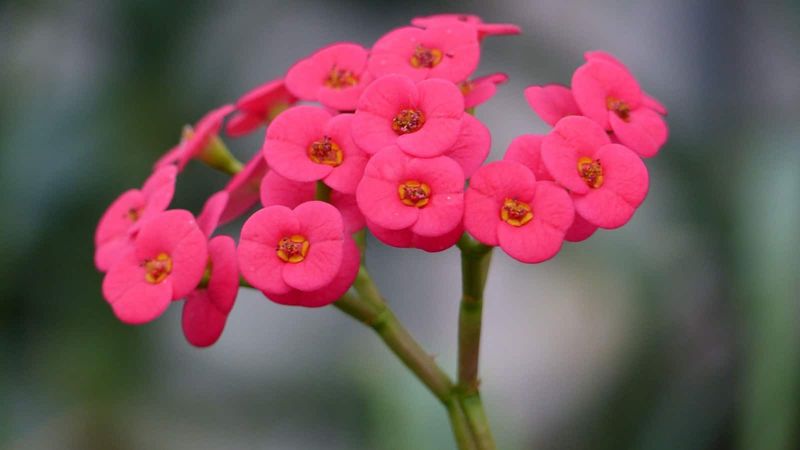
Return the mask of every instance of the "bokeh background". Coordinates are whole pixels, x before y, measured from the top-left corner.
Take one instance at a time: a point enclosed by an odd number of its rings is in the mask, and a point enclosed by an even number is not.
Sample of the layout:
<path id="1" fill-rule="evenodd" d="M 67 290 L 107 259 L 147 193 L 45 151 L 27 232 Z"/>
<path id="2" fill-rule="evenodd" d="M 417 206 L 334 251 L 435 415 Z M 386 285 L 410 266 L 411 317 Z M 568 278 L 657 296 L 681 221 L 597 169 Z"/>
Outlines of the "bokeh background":
<path id="1" fill-rule="evenodd" d="M 498 251 L 488 281 L 482 365 L 483 395 L 500 449 L 697 450 L 800 449 L 800 280 L 800 2 L 523 0 L 455 2 L 278 0 L 198 2 L 42 1 L 0 2 L 0 449 L 453 449 L 445 412 L 370 331 L 334 309 L 305 310 L 280 307 L 243 290 L 220 343 L 203 351 L 188 346 L 181 335 L 177 305 L 155 323 L 133 328 L 116 321 L 100 294 L 101 275 L 92 268 L 92 232 L 102 211 L 122 190 L 141 184 L 155 159 L 177 141 L 181 126 L 260 83 L 281 75 L 295 60 L 334 40 L 352 40 L 368 46 L 385 32 L 421 14 L 474 11 L 490 21 L 512 21 L 524 27 L 523 36 L 486 40 L 479 74 L 505 70 L 512 80 L 476 114 L 493 129 L 493 159 L 499 159 L 514 135 L 547 131 L 520 95 L 526 85 L 568 81 L 586 49 L 606 49 L 623 59 L 647 90 L 669 106 L 670 141 L 657 158 L 646 161 L 651 173 L 651 195 L 628 226 L 564 248 L 555 260 L 536 266 L 520 266 Z M 368 255 L 374 276 L 403 321 L 451 373 L 455 365 L 459 275 L 457 251 L 433 255 L 385 248 L 372 241 Z M 197 211 L 206 195 L 222 187 L 226 178 L 194 163 L 180 180 L 175 204 Z M 258 135 L 230 144 L 242 159 L 255 152 L 260 144 Z"/>

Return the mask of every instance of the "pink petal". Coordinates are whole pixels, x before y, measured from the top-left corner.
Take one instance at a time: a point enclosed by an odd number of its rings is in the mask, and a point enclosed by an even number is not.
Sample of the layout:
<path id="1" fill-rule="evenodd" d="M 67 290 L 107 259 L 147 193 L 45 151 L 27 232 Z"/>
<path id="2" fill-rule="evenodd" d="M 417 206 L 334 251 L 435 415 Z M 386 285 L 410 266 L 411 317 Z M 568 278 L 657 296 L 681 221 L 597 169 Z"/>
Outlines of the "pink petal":
<path id="1" fill-rule="evenodd" d="M 238 248 L 238 258 L 239 268 L 243 277 L 254 287 L 265 292 L 283 294 L 292 289 L 283 281 L 282 272 L 285 263 L 277 256 L 276 247 L 279 241 L 284 237 L 299 234 L 300 224 L 291 209 L 282 206 L 269 206 L 254 213 L 243 225 Z"/>
<path id="2" fill-rule="evenodd" d="M 123 234 L 118 237 L 108 240 L 97 246 L 94 257 L 95 265 L 98 270 L 102 272 L 108 271 L 111 266 L 123 256 L 134 249 L 134 236 L 127 234 Z"/>
<path id="3" fill-rule="evenodd" d="M 303 291 L 313 291 L 322 288 L 332 282 L 341 267 L 343 259 L 343 235 L 337 240 L 329 240 L 317 242 L 311 242 L 307 255 L 301 262 L 284 264 L 282 272 L 283 279 L 289 287 Z"/>
<path id="4" fill-rule="evenodd" d="M 435 118 L 448 118 L 459 119 L 464 115 L 463 96 L 458 88 L 454 83 L 438 79 L 431 79 L 417 83 L 418 97 L 417 106 L 424 112 L 427 120 Z"/>
<path id="5" fill-rule="evenodd" d="M 368 160 L 368 155 L 361 150 L 352 139 L 351 127 L 354 114 L 340 114 L 329 121 L 326 127 L 325 134 L 340 146 L 343 153 L 343 159 L 340 165 L 333 168 L 328 176 L 324 180 L 325 184 L 337 191 L 353 194 L 363 175 L 364 169 Z"/>
<path id="6" fill-rule="evenodd" d="M 353 121 L 352 132 L 353 139 L 359 147 L 365 152 L 369 154 L 374 154 L 387 147 L 394 144 L 398 137 L 391 127 L 391 120 L 370 112 L 357 110 Z"/>
<path id="7" fill-rule="evenodd" d="M 508 82 L 508 76 L 503 73 L 497 73 L 474 79 L 468 83 L 469 89 L 464 93 L 465 109 L 473 108 L 484 103 L 494 96 L 497 90 L 497 85 Z"/>
<path id="8" fill-rule="evenodd" d="M 428 237 L 438 237 L 446 234 L 454 229 L 462 223 L 464 204 L 464 198 L 463 193 L 447 193 L 445 194 L 433 194 L 428 205 L 421 209 L 419 215 L 418 219 L 411 228 L 412 232 L 418 235 Z"/>
<path id="9" fill-rule="evenodd" d="M 422 44 L 424 31 L 413 27 L 403 27 L 391 31 L 383 36 L 373 45 L 368 62 L 368 70 L 377 77 L 392 74 L 400 74 L 410 77 L 414 80 L 418 81 L 426 78 L 430 69 L 424 68 L 416 68 L 411 65 L 410 60 L 417 46 Z"/>
<path id="10" fill-rule="evenodd" d="M 638 153 L 642 157 L 652 157 L 656 155 L 662 146 L 666 143 L 668 135 L 668 129 L 663 117 L 651 109 L 640 108 L 629 112 L 629 121 L 625 121 L 613 113 L 609 113 L 610 124 L 619 142 Z"/>
<path id="11" fill-rule="evenodd" d="M 406 165 L 409 158 L 397 149 L 387 148 L 374 156 L 366 166 L 364 175 L 356 191 L 356 197 L 359 207 L 366 218 L 385 228 L 394 229 L 408 228 L 418 219 L 419 209 L 402 203 L 398 194 L 398 188 L 400 184 L 411 178 L 406 176 Z"/>
<path id="12" fill-rule="evenodd" d="M 611 129 L 608 120 L 607 98 L 612 97 L 625 102 L 632 110 L 638 108 L 641 102 L 642 93 L 637 81 L 624 67 L 598 59 L 593 59 L 577 69 L 572 78 L 572 94 L 582 113 L 596 122 L 606 129 Z"/>
<path id="13" fill-rule="evenodd" d="M 203 209 L 197 217 L 197 223 L 202 232 L 207 236 L 211 236 L 219 223 L 220 217 L 228 202 L 229 194 L 224 191 L 220 191 L 211 196 L 204 205 Z"/>
<path id="14" fill-rule="evenodd" d="M 464 192 L 464 179 L 463 171 L 459 165 L 453 160 L 447 157 L 443 156 L 434 158 L 410 158 L 406 164 L 405 177 L 423 182 L 429 185 L 432 195 L 456 194 Z"/>
<path id="15" fill-rule="evenodd" d="M 328 165 L 315 163 L 309 158 L 308 151 L 311 142 L 305 146 L 300 146 L 296 144 L 280 141 L 267 139 L 264 144 L 263 153 L 269 166 L 283 176 L 299 182 L 305 182 L 321 180 L 330 174 L 332 167 Z M 319 134 L 317 139 L 321 139 L 323 134 Z"/>
<path id="16" fill-rule="evenodd" d="M 173 197 L 177 173 L 177 167 L 169 165 L 157 169 L 145 182 L 141 191 L 147 202 L 147 209 L 154 211 L 164 211 L 169 205 Z"/>
<path id="17" fill-rule="evenodd" d="M 544 136 L 531 134 L 517 136 L 509 146 L 503 159 L 507 161 L 515 161 L 525 166 L 532 171 L 536 179 L 540 181 L 549 180 L 553 180 L 553 178 L 549 173 L 542 160 L 541 155 L 541 147 Z"/>
<path id="18" fill-rule="evenodd" d="M 344 240 L 342 264 L 334 279 L 327 285 L 313 291 L 307 291 L 293 290 L 286 294 L 282 295 L 270 295 L 270 300 L 280 304 L 295 306 L 314 307 L 320 307 L 325 306 L 335 301 L 345 294 L 352 285 L 358 273 L 360 262 L 360 252 L 352 238 L 348 237 Z"/>
<path id="19" fill-rule="evenodd" d="M 314 141 L 322 137 L 325 125 L 332 115 L 322 108 L 310 106 L 296 106 L 286 110 L 277 116 L 272 122 L 267 130 L 266 141 L 279 141 L 296 145 L 304 149 L 308 147 Z M 264 151 L 267 152 L 267 143 L 265 142 Z"/>
<path id="20" fill-rule="evenodd" d="M 515 227 L 502 222 L 497 232 L 500 245 L 508 255 L 524 263 L 538 263 L 548 260 L 557 254 L 563 243 L 564 231 L 556 229 L 544 222 L 535 220 L 522 227 Z"/>
<path id="21" fill-rule="evenodd" d="M 666 116 L 668 112 L 667 108 L 660 101 L 646 93 L 643 93 L 642 102 L 642 106 L 645 108 L 651 109 L 659 114 Z"/>
<path id="22" fill-rule="evenodd" d="M 145 196 L 138 190 L 132 189 L 125 192 L 112 202 L 101 218 L 95 233 L 94 241 L 96 246 L 114 239 L 127 235 L 129 228 L 134 224 L 129 215 L 130 210 L 141 211 L 146 203 Z"/>
<path id="23" fill-rule="evenodd" d="M 259 115 L 264 115 L 277 103 L 284 102 L 290 104 L 294 103 L 297 99 L 288 92 L 282 79 L 274 79 L 248 92 L 239 99 L 236 104 L 237 109 Z"/>
<path id="24" fill-rule="evenodd" d="M 479 36 L 482 39 L 488 36 L 511 35 L 516 35 L 521 34 L 522 30 L 519 26 L 512 24 L 482 24 L 478 26 Z"/>
<path id="25" fill-rule="evenodd" d="M 313 200 L 315 195 L 315 182 L 296 182 L 283 177 L 275 171 L 270 171 L 265 176 L 262 181 L 260 190 L 262 206 L 282 205 L 289 208 L 293 208 L 304 202 Z"/>
<path id="26" fill-rule="evenodd" d="M 586 193 L 589 188 L 579 174 L 577 164 L 579 158 L 585 156 L 593 158 L 598 148 L 611 142 L 604 130 L 594 122 L 585 117 L 579 116 L 569 116 L 559 121 L 553 130 L 544 137 L 541 148 L 541 158 L 551 176 L 563 186 L 573 192 L 580 194 Z"/>
<path id="27" fill-rule="evenodd" d="M 239 274 L 236 253 L 236 248 L 235 243 L 231 237 L 227 236 L 216 236 L 208 242 L 209 258 L 212 265 L 211 270 L 211 276 L 206 290 L 208 291 L 210 302 L 220 311 L 226 314 L 231 311 L 239 289 Z"/>
<path id="28" fill-rule="evenodd" d="M 266 124 L 263 116 L 255 114 L 243 112 L 238 112 L 227 121 L 226 126 L 226 133 L 232 137 L 240 137 L 248 134 Z"/>
<path id="29" fill-rule="evenodd" d="M 249 210 L 259 201 L 261 181 L 267 172 L 267 164 L 265 158 L 260 154 L 255 154 L 246 165 L 243 170 L 234 176 L 225 188 L 230 196 L 225 209 L 220 218 L 220 223 L 224 224 L 237 218 Z"/>
<path id="30" fill-rule="evenodd" d="M 359 208 L 354 194 L 345 194 L 335 191 L 331 192 L 331 204 L 335 206 L 341 212 L 343 220 L 345 233 L 349 235 L 359 231 L 364 228 L 366 224 L 365 219 Z"/>
<path id="31" fill-rule="evenodd" d="M 122 322 L 130 324 L 142 324 L 153 320 L 161 315 L 169 306 L 173 289 L 170 277 L 158 284 L 153 284 L 146 281 L 144 269 L 133 252 L 129 252 L 118 261 L 107 273 L 103 282 L 103 295 L 111 305 L 115 314 Z"/>
<path id="32" fill-rule="evenodd" d="M 359 114 L 363 111 L 371 113 L 390 120 L 400 111 L 405 108 L 418 104 L 418 100 L 417 87 L 413 80 L 406 76 L 392 74 L 377 79 L 366 89 L 360 98 L 356 113 L 356 122 L 353 127 L 358 127 L 357 123 Z"/>
<path id="33" fill-rule="evenodd" d="M 427 119 L 425 125 L 417 132 L 402 135 L 397 137 L 397 146 L 407 153 L 414 156 L 421 157 L 433 157 L 441 155 L 455 144 L 461 125 L 461 119 L 456 119 L 448 117 L 440 118 L 436 118 Z"/>
<path id="34" fill-rule="evenodd" d="M 491 146 L 491 134 L 489 130 L 480 120 L 469 114 L 465 114 L 462 119 L 460 132 L 454 145 L 444 153 L 444 156 L 451 158 L 460 165 L 466 178 L 469 178 L 480 166 L 486 159 L 489 153 Z"/>
<path id="35" fill-rule="evenodd" d="M 446 24 L 438 25 L 427 28 L 423 36 L 423 43 L 430 48 L 439 48 L 444 54 L 442 61 L 431 69 L 427 78 L 441 78 L 456 82 L 466 79 L 477 68 L 480 58 L 480 48 L 475 27 L 457 22 L 452 22 Z"/>
<path id="36" fill-rule="evenodd" d="M 579 214 L 575 214 L 572 226 L 566 231 L 564 240 L 571 242 L 580 242 L 585 240 L 594 234 L 598 227 L 590 223 L 581 217 Z"/>
<path id="37" fill-rule="evenodd" d="M 295 96 L 301 99 L 315 101 L 320 88 L 328 77 L 336 62 L 325 51 L 331 47 L 327 47 L 320 50 L 309 57 L 299 61 L 289 69 L 286 75 L 285 82 L 287 89 Z"/>
<path id="38" fill-rule="evenodd" d="M 344 232 L 342 217 L 340 212 L 331 204 L 320 201 L 311 201 L 300 204 L 293 211 L 295 216 L 300 223 L 299 233 L 305 236 L 312 245 L 318 242 L 332 240 L 341 240 Z"/>
<path id="39" fill-rule="evenodd" d="M 530 106 L 539 116 L 544 122 L 552 126 L 556 124 L 559 120 L 567 116 L 574 115 L 580 115 L 580 111 L 568 87 L 556 84 L 551 84 L 542 86 L 531 86 L 525 89 L 524 94 L 527 101 Z"/>
<path id="40" fill-rule="evenodd" d="M 207 347 L 214 344 L 220 337 L 224 329 L 227 319 L 227 315 L 219 310 L 214 306 L 209 298 L 209 292 L 205 290 L 196 290 L 188 295 L 184 304 L 182 314 L 182 327 L 185 338 L 192 345 L 199 347 Z"/>

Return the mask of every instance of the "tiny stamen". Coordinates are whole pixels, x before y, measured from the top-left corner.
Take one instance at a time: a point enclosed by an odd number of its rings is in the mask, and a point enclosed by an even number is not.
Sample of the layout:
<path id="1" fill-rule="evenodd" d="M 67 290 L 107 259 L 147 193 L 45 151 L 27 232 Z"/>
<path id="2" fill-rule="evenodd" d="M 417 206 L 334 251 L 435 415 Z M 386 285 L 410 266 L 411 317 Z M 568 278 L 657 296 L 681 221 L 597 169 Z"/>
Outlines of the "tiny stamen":
<path id="1" fill-rule="evenodd" d="M 399 135 L 412 133 L 417 131 L 425 124 L 425 117 L 422 111 L 414 109 L 403 109 L 392 119 L 392 129 Z"/>
<path id="2" fill-rule="evenodd" d="M 607 97 L 606 102 L 607 109 L 616 113 L 618 117 L 627 123 L 630 119 L 630 106 L 625 102 L 621 100 L 614 97 Z"/>
<path id="3" fill-rule="evenodd" d="M 341 89 L 351 87 L 357 85 L 359 82 L 359 78 L 352 71 L 338 68 L 334 66 L 325 81 L 325 85 L 334 89 Z"/>
<path id="4" fill-rule="evenodd" d="M 173 265 L 171 258 L 168 254 L 161 252 L 155 258 L 145 261 L 143 265 L 145 270 L 145 280 L 152 284 L 158 284 L 165 280 L 172 271 Z"/>
<path id="5" fill-rule="evenodd" d="M 530 222 L 533 218 L 532 208 L 526 203 L 514 199 L 506 198 L 500 211 L 501 219 L 512 226 L 520 227 Z"/>
<path id="6" fill-rule="evenodd" d="M 279 241 L 276 249 L 276 253 L 281 260 L 291 263 L 298 263 L 303 261 L 309 250 L 310 244 L 304 236 L 300 235 L 291 235 L 293 236 L 284 237 Z"/>
<path id="7" fill-rule="evenodd" d="M 427 184 L 414 180 L 410 180 L 398 186 L 398 194 L 402 203 L 408 206 L 414 206 L 421 209 L 429 203 L 431 190 Z"/>
<path id="8" fill-rule="evenodd" d="M 328 136 L 323 136 L 322 140 L 315 141 L 309 146 L 308 151 L 309 158 L 315 163 L 329 165 L 335 167 L 340 165 L 343 160 L 343 152 L 336 142 L 335 142 Z"/>
<path id="9" fill-rule="evenodd" d="M 596 189 L 602 186 L 604 178 L 602 166 L 599 159 L 593 160 L 590 158 L 585 156 L 578 159 L 577 169 L 580 176 L 590 188 Z"/>

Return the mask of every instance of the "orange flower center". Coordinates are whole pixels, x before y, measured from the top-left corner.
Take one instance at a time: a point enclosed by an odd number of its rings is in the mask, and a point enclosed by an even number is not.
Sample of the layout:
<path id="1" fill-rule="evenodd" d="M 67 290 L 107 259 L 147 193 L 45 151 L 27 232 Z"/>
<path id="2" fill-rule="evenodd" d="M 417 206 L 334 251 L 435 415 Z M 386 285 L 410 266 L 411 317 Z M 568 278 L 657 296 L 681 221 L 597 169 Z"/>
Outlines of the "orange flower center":
<path id="1" fill-rule="evenodd" d="M 428 204 L 430 200 L 430 188 L 427 184 L 414 180 L 410 180 L 398 186 L 398 194 L 402 203 L 408 206 L 414 206 L 418 208 L 422 208 Z"/>
<path id="2" fill-rule="evenodd" d="M 527 203 L 512 199 L 506 198 L 504 201 L 500 211 L 501 219 L 507 223 L 513 226 L 519 227 L 524 225 L 531 221 L 533 218 L 532 208 Z"/>
<path id="3" fill-rule="evenodd" d="M 340 147 L 328 136 L 323 136 L 322 140 L 315 141 L 309 146 L 308 151 L 309 157 L 314 163 L 329 165 L 335 167 L 340 165 L 343 160 L 343 153 Z"/>
<path id="4" fill-rule="evenodd" d="M 338 68 L 334 66 L 328 76 L 324 83 L 327 86 L 334 89 L 341 89 L 351 87 L 357 85 L 359 82 L 359 78 L 351 71 Z"/>
<path id="5" fill-rule="evenodd" d="M 623 121 L 628 122 L 630 119 L 630 106 L 625 102 L 621 100 L 614 97 L 609 96 L 606 100 L 606 105 L 608 110 L 616 113 Z"/>
<path id="6" fill-rule="evenodd" d="M 443 54 L 441 50 L 433 48 L 428 48 L 422 45 L 418 45 L 410 59 L 411 65 L 416 68 L 432 68 L 438 65 L 443 60 Z"/>
<path id="7" fill-rule="evenodd" d="M 602 166 L 599 160 L 593 160 L 588 157 L 584 156 L 578 159 L 577 169 L 580 176 L 590 188 L 596 189 L 602 186 L 604 178 Z"/>
<path id="8" fill-rule="evenodd" d="M 141 215 L 141 208 L 130 208 L 125 215 L 131 222 L 137 222 Z"/>
<path id="9" fill-rule="evenodd" d="M 298 263 L 303 261 L 309 250 L 310 245 L 307 239 L 301 235 L 291 235 L 293 236 L 284 237 L 279 241 L 276 249 L 276 253 L 281 260 L 291 263 Z"/>
<path id="10" fill-rule="evenodd" d="M 474 83 L 470 81 L 463 81 L 458 85 L 462 95 L 466 95 L 473 91 L 475 87 Z"/>
<path id="11" fill-rule="evenodd" d="M 398 135 L 413 133 L 420 129 L 425 124 L 425 117 L 422 111 L 414 109 L 402 109 L 392 120 L 392 128 Z"/>
<path id="12" fill-rule="evenodd" d="M 158 284 L 164 281 L 172 271 L 173 265 L 171 258 L 168 254 L 161 252 L 155 258 L 145 261 L 143 265 L 145 270 L 145 280 L 152 284 Z"/>

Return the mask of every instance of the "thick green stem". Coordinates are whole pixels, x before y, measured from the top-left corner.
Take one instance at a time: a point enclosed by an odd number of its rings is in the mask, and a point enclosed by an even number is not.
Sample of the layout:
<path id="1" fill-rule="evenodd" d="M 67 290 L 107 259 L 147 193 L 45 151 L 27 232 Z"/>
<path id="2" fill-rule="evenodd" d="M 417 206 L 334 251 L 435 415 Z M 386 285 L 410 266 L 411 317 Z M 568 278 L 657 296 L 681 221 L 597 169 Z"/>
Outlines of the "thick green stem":
<path id="1" fill-rule="evenodd" d="M 495 448 L 491 432 L 479 393 L 480 380 L 478 374 L 483 303 L 483 294 L 491 261 L 492 247 L 485 246 L 465 234 L 458 243 L 461 253 L 462 275 L 462 297 L 459 316 L 458 390 L 460 394 L 461 403 L 479 450 L 490 450 Z"/>
<path id="2" fill-rule="evenodd" d="M 198 157 L 202 161 L 211 167 L 221 171 L 232 176 L 240 172 L 243 168 L 243 164 L 235 158 L 221 139 L 215 135 L 210 140 Z"/>
<path id="3" fill-rule="evenodd" d="M 478 450 L 468 423 L 466 415 L 461 404 L 457 398 L 452 398 L 446 405 L 454 437 L 460 450 Z"/>

